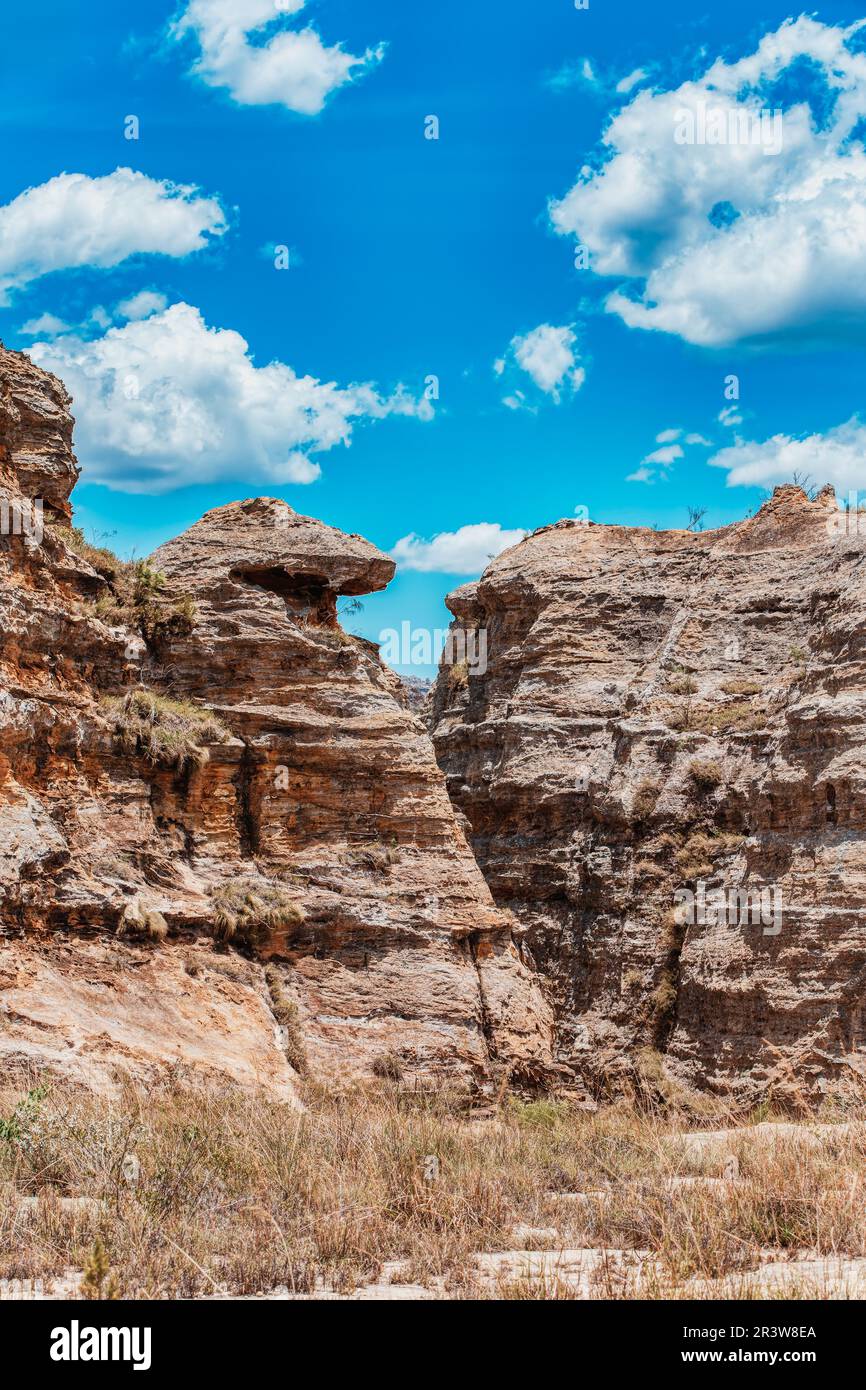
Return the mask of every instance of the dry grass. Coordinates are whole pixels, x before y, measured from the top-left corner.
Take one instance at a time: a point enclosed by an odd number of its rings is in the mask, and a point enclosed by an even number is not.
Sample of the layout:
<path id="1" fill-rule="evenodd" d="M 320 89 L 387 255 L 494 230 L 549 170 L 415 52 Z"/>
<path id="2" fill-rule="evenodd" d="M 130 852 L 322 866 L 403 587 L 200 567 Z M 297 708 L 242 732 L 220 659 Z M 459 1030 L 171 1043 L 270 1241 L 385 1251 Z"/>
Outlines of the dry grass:
<path id="1" fill-rule="evenodd" d="M 131 936 L 159 943 L 168 936 L 168 927 L 165 919 L 161 912 L 143 902 L 140 896 L 136 896 L 124 907 L 117 930 L 117 936 Z"/>
<path id="2" fill-rule="evenodd" d="M 661 786 L 657 780 L 650 778 L 644 778 L 636 787 L 632 804 L 632 815 L 639 820 L 644 820 L 651 816 L 661 793 Z"/>
<path id="3" fill-rule="evenodd" d="M 260 948 L 271 931 L 303 923 L 305 916 L 304 911 L 283 886 L 261 878 L 228 879 L 211 891 L 214 934 L 220 941 L 242 943 L 253 949 Z"/>
<path id="4" fill-rule="evenodd" d="M 56 526 L 56 533 L 74 553 L 91 565 L 106 583 L 106 589 L 95 599 L 94 608 L 98 616 L 109 625 L 131 627 L 139 630 L 149 643 L 156 646 L 170 637 L 187 635 L 192 631 L 197 620 L 197 610 L 190 595 L 170 598 L 163 593 L 165 582 L 164 576 L 144 559 L 124 561 L 109 549 L 89 542 L 80 528 Z"/>
<path id="5" fill-rule="evenodd" d="M 766 727 L 767 719 L 766 711 L 757 702 L 741 700 L 711 703 L 695 702 L 688 698 L 682 706 L 665 710 L 664 715 L 671 729 L 708 733 L 718 731 L 730 733 L 759 731 Z"/>
<path id="6" fill-rule="evenodd" d="M 649 1252 L 659 1289 L 682 1292 L 684 1280 L 753 1271 L 770 1250 L 777 1259 L 807 1250 L 826 1255 L 866 1255 L 866 1211 L 861 1195 L 866 1166 L 866 1128 L 862 1123 L 806 1143 L 791 1138 L 772 1143 L 744 1127 L 723 1145 L 739 1157 L 739 1181 L 673 1186 L 676 1174 L 721 1176 L 725 1152 L 694 1158 L 679 1131 L 683 1116 L 619 1105 L 590 1116 L 556 1100 L 510 1101 L 489 1120 L 472 1119 L 457 1096 L 406 1091 L 391 1079 L 336 1095 L 308 1085 L 304 1114 L 249 1093 L 217 1092 L 169 1078 L 147 1090 L 129 1088 L 112 1100 L 54 1085 L 35 1090 L 36 1078 L 0 1096 L 0 1278 L 54 1279 L 73 1269 L 124 1297 L 195 1297 L 221 1290 L 247 1295 L 281 1286 L 302 1293 L 323 1284 L 344 1291 L 377 1278 L 385 1261 L 405 1261 L 405 1280 L 433 1283 L 458 1298 L 478 1291 L 473 1257 L 478 1251 L 514 1249 L 513 1223 L 556 1228 L 557 1238 L 549 1247 Z M 96 1202 L 68 1211 L 58 1198 L 84 1194 Z M 664 1061 L 653 1054 L 645 1068 L 656 1083 Z M 141 1174 L 130 1186 L 123 1177 L 134 1154 Z M 537 1281 L 525 1281 L 518 1297 L 538 1297 Z M 560 1193 L 590 1193 L 584 1202 L 560 1201 Z M 439 1159 L 431 1181 L 429 1156 Z M 624 1296 L 601 1287 L 598 1296 Z"/>
<path id="7" fill-rule="evenodd" d="M 456 663 L 448 667 L 448 683 L 450 688 L 455 689 L 465 689 L 468 687 L 469 675 L 469 669 L 468 662 L 464 660 Z"/>
<path id="8" fill-rule="evenodd" d="M 709 791 L 714 789 L 722 783 L 724 776 L 722 766 L 718 760 L 710 759 L 693 759 L 689 764 L 688 773 L 697 788 L 701 791 Z"/>
<path id="9" fill-rule="evenodd" d="M 698 689 L 698 684 L 692 676 L 684 672 L 677 672 L 668 676 L 666 682 L 666 688 L 670 693 L 683 695 L 696 693 Z"/>
<path id="10" fill-rule="evenodd" d="M 737 678 L 722 682 L 720 689 L 726 694 L 743 696 L 760 694 L 764 687 L 758 682 L 742 678 Z"/>
<path id="11" fill-rule="evenodd" d="M 294 997 L 288 992 L 283 972 L 280 967 L 270 963 L 265 969 L 265 977 L 270 997 L 272 1011 L 280 1027 L 285 1055 L 290 1064 L 302 1077 L 308 1073 L 308 1063 L 305 1048 L 298 1004 Z"/>
<path id="12" fill-rule="evenodd" d="M 355 867 L 376 874 L 387 874 L 395 862 L 397 857 L 394 847 L 375 842 L 369 842 L 353 848 L 346 853 L 346 861 Z"/>
<path id="13" fill-rule="evenodd" d="M 225 742 L 231 735 L 211 712 L 193 703 L 176 701 L 144 689 L 137 689 L 122 697 L 106 697 L 100 705 L 110 720 L 116 745 L 129 756 L 142 756 L 155 765 L 175 768 L 182 772 L 192 767 L 202 767 L 208 760 L 206 744 Z"/>

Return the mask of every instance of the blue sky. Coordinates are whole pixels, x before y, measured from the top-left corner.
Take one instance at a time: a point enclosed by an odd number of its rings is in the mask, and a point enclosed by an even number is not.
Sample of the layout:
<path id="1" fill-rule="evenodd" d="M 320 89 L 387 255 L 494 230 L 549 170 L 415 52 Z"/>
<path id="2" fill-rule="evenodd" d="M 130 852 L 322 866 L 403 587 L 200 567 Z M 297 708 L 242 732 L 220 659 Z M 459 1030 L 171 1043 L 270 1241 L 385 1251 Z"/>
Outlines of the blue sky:
<path id="1" fill-rule="evenodd" d="M 62 374 L 74 391 L 82 478 L 73 498 L 79 523 L 124 553 L 145 554 L 213 506 L 251 493 L 283 496 L 295 509 L 366 537 L 403 558 L 395 583 L 346 625 L 374 638 L 387 626 L 444 627 L 443 599 L 510 536 L 585 509 L 593 521 L 684 526 L 689 505 L 705 506 L 707 527 L 741 518 L 797 468 L 844 491 L 862 485 L 863 316 L 866 298 L 866 51 L 856 6 L 831 5 L 792 26 L 790 6 L 733 2 L 698 14 L 692 5 L 545 0 L 530 10 L 509 0 L 440 0 L 432 6 L 398 0 L 316 0 L 216 0 L 75 7 L 49 0 L 0 17 L 3 158 L 0 164 L 0 338 Z M 671 115 L 699 103 L 783 111 L 785 140 L 781 152 L 675 144 Z M 274 247 L 288 246 L 290 269 L 275 269 Z M 725 400 L 725 378 L 738 377 L 739 401 Z M 427 116 L 439 118 L 439 140 L 424 139 Z M 138 140 L 124 138 L 129 115 L 139 119 Z M 576 245 L 588 246 L 588 266 L 575 268 Z M 429 377 L 438 378 L 439 399 L 424 399 Z"/>

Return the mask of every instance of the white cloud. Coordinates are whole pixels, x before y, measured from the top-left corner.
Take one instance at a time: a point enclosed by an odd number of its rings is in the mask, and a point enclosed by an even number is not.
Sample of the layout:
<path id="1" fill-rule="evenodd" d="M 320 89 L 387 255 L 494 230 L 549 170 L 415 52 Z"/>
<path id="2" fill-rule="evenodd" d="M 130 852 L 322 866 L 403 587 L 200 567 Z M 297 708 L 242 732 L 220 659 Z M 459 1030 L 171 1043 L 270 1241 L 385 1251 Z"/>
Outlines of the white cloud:
<path id="1" fill-rule="evenodd" d="M 655 481 L 656 475 L 655 470 L 646 467 L 642 465 L 632 473 L 626 476 L 626 481 L 646 483 L 651 483 Z"/>
<path id="2" fill-rule="evenodd" d="M 523 530 L 504 530 L 499 523 L 481 522 L 460 527 L 457 531 L 440 533 L 428 541 L 412 533 L 398 540 L 390 553 L 400 568 L 409 570 L 467 575 L 480 574 L 486 567 L 490 559 L 524 538 L 527 533 Z"/>
<path id="3" fill-rule="evenodd" d="M 689 433 L 685 439 L 686 446 L 695 446 L 712 447 L 712 441 L 698 433 Z"/>
<path id="4" fill-rule="evenodd" d="M 633 88 L 646 79 L 648 75 L 645 69 L 641 68 L 637 68 L 618 82 L 615 89 L 618 94 L 628 94 Z"/>
<path id="5" fill-rule="evenodd" d="M 661 444 L 671 443 L 679 438 L 682 432 L 680 428 L 672 428 L 660 432 L 656 437 L 656 443 Z"/>
<path id="6" fill-rule="evenodd" d="M 360 57 L 345 51 L 341 44 L 326 46 L 314 28 L 282 28 L 266 37 L 271 25 L 301 14 L 307 0 L 192 0 L 169 31 L 178 40 L 192 33 L 200 46 L 200 56 L 191 70 L 208 85 L 227 89 L 234 100 L 241 105 L 280 104 L 295 112 L 311 116 L 320 112 L 331 93 L 366 72 L 381 60 L 385 47 L 368 48 Z"/>
<path id="7" fill-rule="evenodd" d="M 585 381 L 585 370 L 579 364 L 579 356 L 575 350 L 576 336 L 572 326 L 557 327 L 544 323 L 523 336 L 517 335 L 511 341 L 508 358 L 529 376 L 538 388 L 559 403 L 562 389 L 566 387 L 572 392 L 578 391 Z M 523 393 L 516 391 L 513 398 L 506 398 L 506 403 L 515 408 L 522 404 Z M 505 359 L 499 359 L 493 366 L 500 376 L 506 367 Z"/>
<path id="8" fill-rule="evenodd" d="M 280 484 L 312 482 L 321 471 L 310 456 L 350 442 L 355 423 L 397 414 L 429 419 L 433 412 L 428 400 L 415 401 L 402 388 L 385 398 L 369 383 L 342 387 L 297 374 L 281 361 L 257 368 L 251 360 L 246 341 L 236 331 L 207 327 L 198 308 L 179 302 L 165 310 L 112 329 L 92 341 L 72 335 L 34 345 L 29 355 L 62 378 L 74 397 L 77 422 L 76 447 L 88 481 L 104 483 L 120 491 L 160 493 L 184 486 L 227 478 Z"/>
<path id="9" fill-rule="evenodd" d="M 117 314 L 122 318 L 129 320 L 136 320 L 148 317 L 155 312 L 162 312 L 167 306 L 167 300 L 165 295 L 156 291 L 142 290 L 117 305 Z"/>
<path id="10" fill-rule="evenodd" d="M 737 405 L 730 405 L 723 408 L 720 412 L 717 418 L 719 423 L 726 427 L 734 427 L 743 423 L 743 417 Z"/>
<path id="11" fill-rule="evenodd" d="M 652 452 L 646 456 L 644 462 L 650 464 L 654 463 L 664 466 L 668 466 L 678 459 L 682 458 L 684 454 L 682 447 L 677 444 L 662 447 Z"/>
<path id="12" fill-rule="evenodd" d="M 204 197 L 197 188 L 156 180 L 128 168 L 118 168 L 111 174 L 94 178 L 81 174 L 64 173 L 19 195 L 10 203 L 0 207 L 0 305 L 9 303 L 10 292 L 52 271 L 88 266 L 109 269 L 138 252 L 180 257 L 205 247 L 210 239 L 226 231 L 225 217 L 217 199 Z"/>
<path id="13" fill-rule="evenodd" d="M 838 492 L 866 488 L 866 427 L 856 416 L 846 423 L 832 428 L 826 432 L 794 437 L 780 433 L 760 443 L 739 440 L 732 446 L 724 448 L 708 460 L 710 465 L 727 470 L 727 486 L 757 486 L 769 488 L 779 484 L 793 481 L 794 473 L 810 478 L 819 487 L 831 482 Z"/>
<path id="14" fill-rule="evenodd" d="M 553 226 L 589 247 L 593 272 L 632 282 L 609 293 L 605 306 L 630 326 L 663 331 L 703 346 L 798 337 L 817 341 L 861 331 L 866 304 L 866 153 L 858 124 L 866 114 L 866 54 L 849 43 L 866 20 L 838 28 L 803 16 L 764 36 L 754 52 L 737 62 L 714 61 L 702 75 L 671 91 L 643 90 L 613 116 L 603 135 L 605 156 L 582 169 L 575 187 L 551 207 Z M 769 154 L 776 136 L 767 121 L 765 143 L 695 143 L 676 143 L 684 112 L 696 117 L 701 110 L 722 112 L 726 123 L 742 119 L 751 137 L 761 108 L 783 110 L 780 152 Z M 822 88 L 814 113 L 804 96 L 794 102 L 780 97 L 777 82 L 800 59 Z"/>
<path id="15" fill-rule="evenodd" d="M 20 330 L 23 335 L 33 337 L 54 337 L 68 330 L 69 325 L 56 316 L 48 312 L 44 312 L 39 316 L 24 323 Z"/>

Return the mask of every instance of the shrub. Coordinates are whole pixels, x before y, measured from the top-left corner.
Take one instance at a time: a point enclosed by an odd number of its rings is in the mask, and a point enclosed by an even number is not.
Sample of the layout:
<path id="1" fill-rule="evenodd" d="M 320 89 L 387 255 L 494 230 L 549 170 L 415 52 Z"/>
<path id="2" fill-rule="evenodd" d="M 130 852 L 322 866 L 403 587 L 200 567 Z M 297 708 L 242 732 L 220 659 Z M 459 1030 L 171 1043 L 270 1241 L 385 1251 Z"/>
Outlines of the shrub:
<path id="1" fill-rule="evenodd" d="M 272 1011 L 282 1031 L 285 1055 L 290 1064 L 299 1075 L 304 1076 L 308 1074 L 308 1062 L 304 1045 L 297 1002 L 286 991 L 280 970 L 275 965 L 268 965 L 265 970 L 265 977 L 270 996 Z"/>
<path id="2" fill-rule="evenodd" d="M 698 689 L 698 685 L 694 678 L 687 673 L 683 672 L 667 676 L 667 690 L 674 694 L 694 694 Z"/>
<path id="3" fill-rule="evenodd" d="M 397 1052 L 389 1051 L 374 1058 L 371 1069 L 374 1075 L 382 1079 L 398 1082 L 403 1079 L 404 1072 L 403 1061 Z"/>
<path id="4" fill-rule="evenodd" d="M 223 942 L 239 941 L 254 949 L 261 948 L 271 931 L 300 924 L 305 920 L 305 914 L 301 906 L 279 885 L 263 879 L 249 877 L 227 880 L 211 890 L 214 935 Z"/>
<path id="5" fill-rule="evenodd" d="M 448 670 L 448 680 L 449 684 L 452 689 L 463 689 L 468 687 L 469 671 L 468 662 L 464 660 L 451 665 Z"/>
<path id="6" fill-rule="evenodd" d="M 693 759 L 689 765 L 689 775 L 698 789 L 705 792 L 716 788 L 723 782 L 723 771 L 720 763 L 716 760 L 709 760 Z"/>
<path id="7" fill-rule="evenodd" d="M 176 701 L 144 689 L 137 689 L 122 697 L 107 697 L 100 703 L 112 724 L 115 743 L 123 751 L 132 756 L 142 756 L 155 765 L 176 768 L 182 772 L 193 766 L 202 767 L 209 757 L 205 744 L 226 742 L 231 735 L 211 712 L 195 704 Z"/>
<path id="8" fill-rule="evenodd" d="M 57 531 L 69 549 L 88 562 L 106 582 L 108 588 L 96 598 L 94 606 L 97 616 L 108 624 L 137 628 L 148 642 L 156 643 L 168 637 L 186 635 L 193 630 L 198 615 L 191 595 L 169 598 L 164 597 L 165 576 L 144 559 L 125 561 L 106 548 L 97 546 L 87 541 L 81 528 L 57 526 Z"/>
<path id="9" fill-rule="evenodd" d="M 640 782 L 635 791 L 632 806 L 633 815 L 638 819 L 645 819 L 652 813 L 660 794 L 661 788 L 658 782 L 650 778 L 646 778 Z"/>
<path id="10" fill-rule="evenodd" d="M 168 926 L 162 913 L 154 908 L 148 908 L 138 894 L 124 907 L 117 930 L 117 936 L 135 935 L 156 942 L 164 940 L 168 933 Z"/>
<path id="11" fill-rule="evenodd" d="M 722 681 L 721 689 L 724 693 L 734 695 L 755 695 L 761 693 L 763 686 L 759 683 L 751 680 L 740 678 Z"/>
<path id="12" fill-rule="evenodd" d="M 395 860 L 394 850 L 390 847 L 374 843 L 362 845 L 349 851 L 346 857 L 348 862 L 357 867 L 369 870 L 374 873 L 387 873 Z"/>

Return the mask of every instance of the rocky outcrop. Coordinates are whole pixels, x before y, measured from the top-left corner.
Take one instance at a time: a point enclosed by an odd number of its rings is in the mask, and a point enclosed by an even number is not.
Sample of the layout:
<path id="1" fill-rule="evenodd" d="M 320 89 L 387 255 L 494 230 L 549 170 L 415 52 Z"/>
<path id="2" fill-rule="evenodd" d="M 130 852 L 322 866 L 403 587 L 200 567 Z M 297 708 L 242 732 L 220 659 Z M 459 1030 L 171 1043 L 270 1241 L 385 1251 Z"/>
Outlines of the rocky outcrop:
<path id="1" fill-rule="evenodd" d="M 861 517 L 839 515 L 831 489 L 811 500 L 798 487 L 782 487 L 753 518 L 721 530 L 697 534 L 562 522 L 537 532 L 493 561 L 479 583 L 463 586 L 448 601 L 459 628 L 486 629 L 487 669 L 456 682 L 443 670 L 434 695 L 434 741 L 452 799 L 470 821 L 472 846 L 497 902 L 517 917 L 556 1006 L 556 1058 L 596 1095 L 612 1094 L 640 1077 L 666 1077 L 747 1101 L 763 1095 L 814 1099 L 866 1067 L 866 665 L 866 549 Z"/>
<path id="2" fill-rule="evenodd" d="M 494 905 L 449 802 L 429 739 L 371 645 L 345 635 L 337 619 L 337 599 L 385 587 L 393 562 L 359 537 L 343 535 L 268 498 L 219 507 L 153 558 L 122 573 L 69 527 L 69 494 L 77 478 L 68 398 L 61 384 L 20 355 L 0 350 L 0 496 L 9 515 L 44 501 L 44 526 L 3 526 L 0 555 L 0 1049 L 5 1065 L 50 1066 L 104 1087 L 125 1070 L 143 1074 L 166 1064 L 258 1085 L 292 1100 L 299 1070 L 330 1080 L 378 1072 L 420 1081 L 483 1087 L 544 1074 L 549 1062 L 550 1012 L 521 954 L 519 929 Z"/>
<path id="3" fill-rule="evenodd" d="M 428 700 L 417 699 L 382 663 L 375 646 L 342 631 L 339 607 L 388 584 L 394 563 L 359 536 L 347 536 L 265 497 L 217 508 L 145 563 L 123 565 L 71 529 L 69 496 L 78 475 L 65 389 L 22 356 L 0 349 L 0 1051 L 5 1066 L 51 1068 L 102 1087 L 167 1066 L 260 1086 L 293 1103 L 300 1072 L 332 1083 L 369 1073 L 491 1091 L 510 1081 L 557 1081 L 596 1097 L 681 1083 L 749 1102 L 763 1096 L 813 1102 L 866 1069 L 866 975 L 864 771 L 866 584 L 860 516 L 839 514 L 832 495 L 781 487 L 755 517 L 715 533 L 663 532 L 562 522 L 531 535 L 448 600 L 463 639 Z"/>

